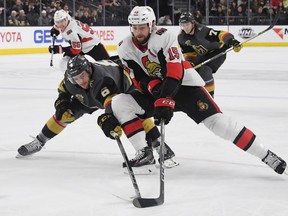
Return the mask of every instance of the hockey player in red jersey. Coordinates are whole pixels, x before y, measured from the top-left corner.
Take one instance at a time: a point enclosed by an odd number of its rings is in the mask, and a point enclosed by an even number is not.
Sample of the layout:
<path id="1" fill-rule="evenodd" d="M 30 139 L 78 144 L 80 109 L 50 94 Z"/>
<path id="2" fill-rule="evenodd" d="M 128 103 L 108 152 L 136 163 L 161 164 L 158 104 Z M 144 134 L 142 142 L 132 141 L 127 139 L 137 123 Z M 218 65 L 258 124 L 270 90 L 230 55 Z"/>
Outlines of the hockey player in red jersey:
<path id="1" fill-rule="evenodd" d="M 181 32 L 178 36 L 178 42 L 180 46 L 185 59 L 195 66 L 226 50 L 231 46 L 235 52 L 239 52 L 242 47 L 239 41 L 235 39 L 231 33 L 225 31 L 217 30 L 210 28 L 196 22 L 192 13 L 188 12 L 181 13 L 179 20 L 179 24 L 181 28 Z M 205 64 L 196 70 L 206 83 L 205 88 L 213 97 L 215 88 L 213 73 L 214 75 L 224 62 L 226 58 L 226 54 L 216 59 Z"/>
<path id="2" fill-rule="evenodd" d="M 120 94 L 112 98 L 112 109 L 115 116 L 121 124 L 124 131 L 127 136 L 132 143 L 138 143 L 143 142 L 145 135 L 142 130 L 137 118 L 138 115 L 154 116 L 155 122 L 158 125 L 162 119 L 168 124 L 176 111 L 182 111 L 189 117 L 198 124 L 201 123 L 217 136 L 230 141 L 239 148 L 257 157 L 279 174 L 282 174 L 286 168 L 286 162 L 268 149 L 254 133 L 254 132 L 238 122 L 222 113 L 219 107 L 207 91 L 198 83 L 193 79 L 187 79 L 191 70 L 187 69 L 190 64 L 184 61 L 182 53 L 178 47 L 177 38 L 168 30 L 164 28 L 158 28 L 155 26 L 156 18 L 153 10 L 147 6 L 135 6 L 131 12 L 128 19 L 132 33 L 119 43 L 118 52 L 120 58 L 127 72 L 130 76 L 138 90 L 133 92 L 133 94 Z M 138 125 L 137 131 L 131 129 L 133 125 Z"/>
<path id="3" fill-rule="evenodd" d="M 54 115 L 48 120 L 39 134 L 30 143 L 21 146 L 18 150 L 18 158 L 25 157 L 40 151 L 47 141 L 51 139 L 60 133 L 70 124 L 85 114 L 91 114 L 99 109 L 105 109 L 105 114 L 98 116 L 98 123 L 103 129 L 108 137 L 113 138 L 109 131 L 112 130 L 120 137 L 122 133 L 121 126 L 113 114 L 111 108 L 111 100 L 113 96 L 123 92 L 132 91 L 134 87 L 128 75 L 125 75 L 122 68 L 111 60 L 98 61 L 94 63 L 90 63 L 83 55 L 78 55 L 69 60 L 65 76 L 58 88 L 59 95 L 54 104 L 56 111 Z M 135 160 L 130 161 L 133 168 L 139 168 L 139 172 L 135 169 L 135 174 L 149 174 L 155 170 L 155 160 L 153 154 L 152 143 L 158 147 L 160 134 L 152 119 L 141 119 L 141 125 L 145 128 L 146 136 L 146 140 L 144 148 L 146 153 L 149 157 L 149 164 Z M 165 159 L 167 167 L 172 167 L 178 165 L 174 159 L 175 153 L 167 146 L 166 158 Z"/>
<path id="4" fill-rule="evenodd" d="M 90 26 L 86 24 L 72 18 L 68 13 L 61 9 L 55 12 L 54 16 L 54 20 L 55 24 L 51 30 L 51 36 L 57 36 L 61 33 L 62 36 L 71 46 L 63 47 L 60 45 L 49 46 L 49 52 L 55 54 L 59 53 L 60 54 L 64 54 L 60 62 L 60 69 L 65 73 L 67 63 L 70 58 L 75 56 L 78 54 L 85 54 L 91 56 L 95 61 L 100 60 L 109 59 L 109 55 L 105 48 L 101 42 L 100 39 Z"/>

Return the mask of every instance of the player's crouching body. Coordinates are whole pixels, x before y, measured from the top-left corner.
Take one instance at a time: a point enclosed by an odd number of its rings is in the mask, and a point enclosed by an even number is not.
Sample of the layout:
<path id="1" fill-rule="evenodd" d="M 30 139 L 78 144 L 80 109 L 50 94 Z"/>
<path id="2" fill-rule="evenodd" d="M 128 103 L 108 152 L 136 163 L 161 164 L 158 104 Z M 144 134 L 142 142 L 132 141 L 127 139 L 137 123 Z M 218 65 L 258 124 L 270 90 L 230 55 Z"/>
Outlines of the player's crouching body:
<path id="1" fill-rule="evenodd" d="M 111 61 L 106 60 L 90 63 L 84 56 L 78 55 L 69 60 L 65 75 L 58 88 L 59 95 L 54 104 L 56 112 L 46 123 L 39 134 L 30 143 L 21 146 L 18 150 L 17 158 L 26 158 L 40 151 L 48 141 L 59 134 L 70 124 L 85 114 L 91 114 L 99 109 L 105 109 L 105 113 L 99 116 L 97 121 L 107 137 L 114 138 L 111 134 L 111 130 L 116 133 L 120 138 L 122 131 L 121 126 L 125 130 L 132 132 L 136 130 L 134 127 L 130 128 L 120 124 L 113 114 L 111 107 L 111 100 L 114 95 L 133 89 L 130 78 L 123 73 L 123 69 L 117 64 Z M 151 119 L 139 119 L 138 123 L 144 128 L 143 132 L 145 136 L 143 141 L 135 146 L 135 149 L 138 153 L 136 157 L 129 161 L 131 165 L 135 170 L 135 174 L 149 174 L 155 170 L 155 159 L 153 153 L 153 149 L 158 150 L 160 133 L 154 123 Z M 170 168 L 179 164 L 175 159 L 175 154 L 166 144 L 165 161 L 165 165 Z M 139 168 L 139 173 L 135 168 Z"/>
<path id="2" fill-rule="evenodd" d="M 135 86 L 140 91 L 135 91 L 131 94 L 120 94 L 112 98 L 112 109 L 115 116 L 122 125 L 129 125 L 136 116 L 146 114 L 146 117 L 153 115 L 157 126 L 162 118 L 167 125 L 173 116 L 173 111 L 181 111 L 198 124 L 202 123 L 212 132 L 216 135 L 224 139 L 229 141 L 242 150 L 247 152 L 257 157 L 279 174 L 283 174 L 287 166 L 285 161 L 268 149 L 256 135 L 250 130 L 232 118 L 223 114 L 217 104 L 203 86 L 193 83 L 194 79 L 187 79 L 187 75 L 193 73 L 199 75 L 195 70 L 187 69 L 190 64 L 186 65 L 182 58 L 182 54 L 176 39 L 170 31 L 164 28 L 158 29 L 155 24 L 156 18 L 153 9 L 147 6 L 135 6 L 131 12 L 128 18 L 131 30 L 131 34 L 123 39 L 118 46 L 118 53 L 126 71 L 130 76 Z M 136 144 L 145 138 L 143 133 L 135 133 L 128 136 L 131 142 Z M 124 130 L 127 136 L 127 131 Z"/>

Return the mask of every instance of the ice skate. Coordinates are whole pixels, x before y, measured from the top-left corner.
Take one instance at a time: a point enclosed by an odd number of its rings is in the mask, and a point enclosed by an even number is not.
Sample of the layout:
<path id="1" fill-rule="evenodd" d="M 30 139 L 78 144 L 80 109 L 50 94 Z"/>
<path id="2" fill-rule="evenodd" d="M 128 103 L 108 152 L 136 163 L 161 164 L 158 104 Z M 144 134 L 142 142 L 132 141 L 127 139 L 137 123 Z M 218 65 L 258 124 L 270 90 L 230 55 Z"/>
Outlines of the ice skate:
<path id="1" fill-rule="evenodd" d="M 154 174 L 156 170 L 155 164 L 155 160 L 153 154 L 152 148 L 148 147 L 144 147 L 144 148 L 138 151 L 137 152 L 135 158 L 132 159 L 128 161 L 128 162 L 132 168 L 135 175 L 141 175 Z M 124 173 L 127 174 L 128 174 L 127 170 L 126 165 L 127 164 L 123 163 L 123 168 L 125 168 Z"/>
<path id="2" fill-rule="evenodd" d="M 286 175 L 287 173 L 287 171 L 285 171 L 286 167 L 287 166 L 285 161 L 274 153 L 269 150 L 266 156 L 261 160 L 270 167 L 276 172 L 279 174 L 283 174 L 283 171 Z"/>
<path id="3" fill-rule="evenodd" d="M 34 140 L 27 144 L 26 145 L 22 145 L 18 150 L 18 156 L 17 154 L 16 158 L 25 158 L 32 155 L 33 154 L 40 151 L 44 145 L 44 144 L 41 143 L 37 138 L 38 137 L 33 137 Z"/>
<path id="4" fill-rule="evenodd" d="M 179 165 L 179 161 L 178 163 L 175 158 L 175 154 L 169 146 L 165 143 L 164 146 L 164 168 L 172 168 Z M 154 144 L 152 145 L 156 146 L 155 148 L 159 155 L 160 147 L 160 142 L 158 141 Z M 160 162 L 160 157 L 158 160 L 159 164 Z"/>

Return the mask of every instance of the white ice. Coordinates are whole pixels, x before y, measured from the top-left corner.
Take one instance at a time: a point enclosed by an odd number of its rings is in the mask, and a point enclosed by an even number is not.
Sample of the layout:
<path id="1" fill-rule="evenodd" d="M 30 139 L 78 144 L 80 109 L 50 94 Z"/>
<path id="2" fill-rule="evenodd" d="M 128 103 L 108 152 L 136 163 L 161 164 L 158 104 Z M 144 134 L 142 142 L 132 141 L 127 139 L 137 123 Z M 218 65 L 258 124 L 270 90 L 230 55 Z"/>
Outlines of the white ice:
<path id="1" fill-rule="evenodd" d="M 97 116 L 102 113 L 101 111 L 85 116 L 67 127 L 63 132 L 46 144 L 46 148 L 28 160 L 15 159 L 18 147 L 31 141 L 30 135 L 37 135 L 54 111 L 53 103 L 57 96 L 57 87 L 63 76 L 56 68 L 61 55 L 54 55 L 54 67 L 49 67 L 50 55 L 46 54 L 36 55 L 12 55 L 0 57 L 0 118 L 1 122 L 0 139 L 0 216 L 164 216 L 288 216 L 288 176 L 278 174 L 264 164 L 257 158 L 237 148 L 231 143 L 215 136 L 202 125 L 197 125 L 184 114 L 178 112 L 166 127 L 166 141 L 173 149 L 181 165 L 173 169 L 165 170 L 165 203 L 161 206 L 144 209 L 137 209 L 130 202 L 117 198 L 116 195 L 126 199 L 135 195 L 129 176 L 123 174 L 121 166 L 123 160 L 116 142 L 105 137 L 96 123 Z M 277 48 L 243 48 L 240 53 L 229 52 L 225 63 L 215 75 L 216 81 L 215 99 L 224 113 L 233 117 L 254 131 L 267 147 L 288 161 L 287 127 L 288 123 L 288 75 L 287 58 L 288 48 Z M 143 197 L 157 197 L 159 193 L 159 174 L 147 176 L 136 176 Z M 134 150 L 126 138 L 121 137 L 129 158 L 134 157 Z"/>

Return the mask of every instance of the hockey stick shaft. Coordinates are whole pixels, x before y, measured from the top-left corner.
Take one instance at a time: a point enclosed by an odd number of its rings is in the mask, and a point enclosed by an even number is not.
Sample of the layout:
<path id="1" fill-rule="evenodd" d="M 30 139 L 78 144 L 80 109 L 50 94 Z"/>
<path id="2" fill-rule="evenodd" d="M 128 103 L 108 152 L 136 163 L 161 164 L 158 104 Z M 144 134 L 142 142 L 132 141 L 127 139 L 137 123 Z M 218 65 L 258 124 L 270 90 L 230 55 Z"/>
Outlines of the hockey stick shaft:
<path id="1" fill-rule="evenodd" d="M 279 14 L 281 14 L 278 12 L 275 18 L 271 24 L 267 28 L 251 37 L 246 40 L 242 42 L 241 42 L 239 46 L 243 45 L 243 44 L 248 42 L 252 40 L 266 32 L 273 28 L 277 22 L 279 18 Z M 224 55 L 234 49 L 232 48 L 234 47 L 231 47 L 226 50 L 214 56 L 209 59 L 206 60 L 199 64 L 192 68 L 197 69 L 206 64 Z"/>
<path id="2" fill-rule="evenodd" d="M 126 152 L 120 139 L 117 134 L 116 136 L 114 136 L 116 140 L 119 147 L 121 153 L 123 157 L 125 163 L 131 180 L 136 194 L 136 197 L 141 197 L 140 191 L 138 185 L 133 171 L 129 163 L 129 162 Z"/>
<path id="3" fill-rule="evenodd" d="M 160 128 L 161 135 L 159 155 L 160 155 L 160 193 L 158 198 L 135 198 L 133 201 L 133 205 L 138 208 L 143 208 L 156 206 L 161 205 L 164 203 L 164 153 L 165 135 L 165 124 L 163 119 L 161 119 L 161 130 Z"/>
<path id="4" fill-rule="evenodd" d="M 50 65 L 52 68 L 53 64 L 53 63 L 54 49 L 56 37 L 57 36 L 53 35 L 52 40 L 52 49 L 50 61 Z"/>

